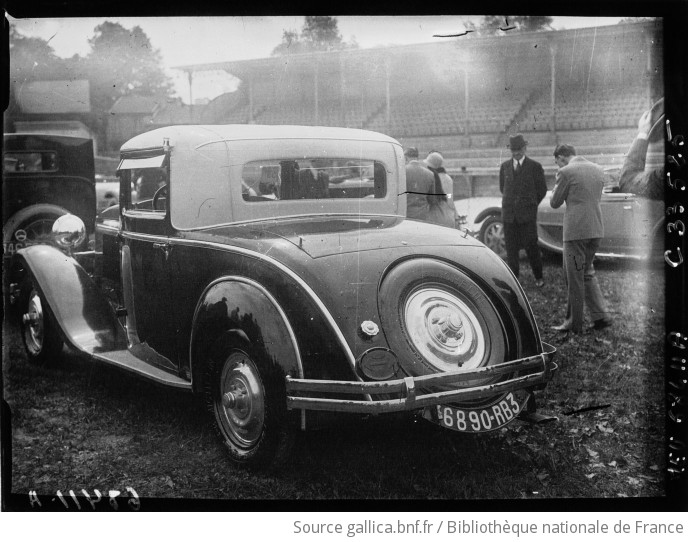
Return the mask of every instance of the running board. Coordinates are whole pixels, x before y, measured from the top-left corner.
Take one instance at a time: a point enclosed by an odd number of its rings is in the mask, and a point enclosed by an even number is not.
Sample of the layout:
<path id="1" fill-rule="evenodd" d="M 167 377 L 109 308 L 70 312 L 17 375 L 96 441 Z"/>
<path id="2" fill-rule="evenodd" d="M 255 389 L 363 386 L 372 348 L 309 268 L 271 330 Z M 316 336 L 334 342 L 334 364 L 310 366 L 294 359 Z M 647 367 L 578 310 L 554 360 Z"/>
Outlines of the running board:
<path id="1" fill-rule="evenodd" d="M 128 349 L 103 352 L 91 353 L 91 356 L 95 359 L 144 377 L 157 383 L 191 392 L 192 386 L 190 382 L 166 371 L 143 361 L 137 357 Z"/>

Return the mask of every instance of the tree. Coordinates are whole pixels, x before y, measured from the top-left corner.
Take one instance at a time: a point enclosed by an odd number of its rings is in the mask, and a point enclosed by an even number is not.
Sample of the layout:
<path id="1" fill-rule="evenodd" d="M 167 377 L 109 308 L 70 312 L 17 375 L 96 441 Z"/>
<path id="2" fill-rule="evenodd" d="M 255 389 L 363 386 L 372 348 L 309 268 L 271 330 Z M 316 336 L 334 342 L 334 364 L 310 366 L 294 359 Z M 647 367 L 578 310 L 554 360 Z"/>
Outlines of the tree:
<path id="1" fill-rule="evenodd" d="M 637 23 L 642 22 L 653 21 L 656 19 L 652 17 L 626 17 L 621 19 L 618 23 L 619 24 Z"/>
<path id="2" fill-rule="evenodd" d="M 554 18 L 547 16 L 500 16 L 490 15 L 483 17 L 482 23 L 478 26 L 478 32 L 482 35 L 490 35 L 507 33 L 519 30 L 529 32 L 543 30 L 552 30 L 551 24 Z"/>
<path id="3" fill-rule="evenodd" d="M 317 51 L 330 51 L 358 47 L 355 41 L 345 42 L 339 32 L 337 18 L 328 16 L 306 16 L 300 35 L 296 30 L 284 30 L 281 42 L 272 51 L 272 56 Z"/>
<path id="4" fill-rule="evenodd" d="M 14 26 L 10 26 L 9 46 L 10 52 L 10 79 L 15 82 L 23 82 L 28 80 L 47 79 L 53 79 L 55 75 L 60 73 L 60 58 L 56 56 L 53 49 L 48 42 L 40 38 L 26 37 L 19 33 Z"/>
<path id="5" fill-rule="evenodd" d="M 163 70 L 161 56 L 158 50 L 153 48 L 148 37 L 138 25 L 129 30 L 118 23 L 107 21 L 95 27 L 93 37 L 88 41 L 91 49 L 85 60 L 87 69 L 90 75 L 92 101 L 94 106 L 104 111 L 109 110 L 118 98 L 128 95 L 171 97 L 172 93 L 172 82 Z"/>
<path id="6" fill-rule="evenodd" d="M 339 32 L 337 18 L 326 16 L 306 16 L 302 32 L 302 38 L 309 46 L 312 50 L 326 50 L 341 49 L 343 44 L 342 36 Z"/>
<path id="7" fill-rule="evenodd" d="M 47 41 L 40 38 L 27 37 L 18 32 L 13 25 L 9 27 L 9 65 L 8 70 L 9 88 L 3 125 L 6 130 L 11 130 L 12 123 L 23 114 L 15 93 L 20 91 L 24 84 L 38 80 L 53 80 L 65 78 L 63 60 L 55 55 L 54 51 Z M 7 58 L 6 56 L 2 66 L 6 66 Z"/>

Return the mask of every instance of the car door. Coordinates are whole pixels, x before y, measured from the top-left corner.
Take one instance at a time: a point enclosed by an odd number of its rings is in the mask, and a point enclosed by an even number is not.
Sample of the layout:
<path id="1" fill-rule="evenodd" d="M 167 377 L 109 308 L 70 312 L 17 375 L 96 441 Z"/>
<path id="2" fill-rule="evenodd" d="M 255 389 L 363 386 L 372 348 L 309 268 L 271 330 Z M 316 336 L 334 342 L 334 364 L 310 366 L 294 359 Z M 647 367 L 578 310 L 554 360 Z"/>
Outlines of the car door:
<path id="1" fill-rule="evenodd" d="M 129 159 L 124 159 L 120 166 L 121 186 L 124 191 L 122 197 L 121 268 L 122 291 L 125 304 L 129 342 L 137 356 L 152 364 L 174 370 L 179 365 L 175 347 L 177 328 L 174 315 L 172 289 L 170 282 L 169 261 L 171 246 L 169 241 L 171 229 L 166 207 L 165 187 L 167 183 L 167 168 L 164 154 L 156 157 Z M 158 179 L 158 185 L 141 197 L 142 180 L 146 177 Z"/>
<path id="2" fill-rule="evenodd" d="M 634 224 L 636 211 L 638 204 L 633 194 L 606 192 L 602 194 L 601 205 L 604 229 L 604 237 L 601 242 L 598 252 L 614 254 L 628 254 L 633 248 L 632 233 L 635 228 Z"/>

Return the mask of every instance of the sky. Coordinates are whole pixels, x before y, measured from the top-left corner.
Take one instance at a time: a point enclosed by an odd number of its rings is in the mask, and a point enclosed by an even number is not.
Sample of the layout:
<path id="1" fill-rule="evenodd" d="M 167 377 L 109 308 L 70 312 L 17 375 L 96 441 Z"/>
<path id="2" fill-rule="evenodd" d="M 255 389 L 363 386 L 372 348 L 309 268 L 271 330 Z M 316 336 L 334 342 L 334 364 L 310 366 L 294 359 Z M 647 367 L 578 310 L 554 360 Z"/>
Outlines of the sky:
<path id="1" fill-rule="evenodd" d="M 189 93 L 187 77 L 173 67 L 194 64 L 253 59 L 269 57 L 272 50 L 281 41 L 283 30 L 301 31 L 304 17 L 291 16 L 279 17 L 216 17 L 134 18 L 114 17 L 110 18 L 34 19 L 15 19 L 8 16 L 9 21 L 24 36 L 39 37 L 48 41 L 58 56 L 67 58 L 77 54 L 83 56 L 89 52 L 88 39 L 92 37 L 94 28 L 106 20 L 117 22 L 127 29 L 139 25 L 149 38 L 154 48 L 160 51 L 165 69 L 174 82 L 176 93 L 187 102 Z M 346 42 L 355 39 L 360 48 L 430 42 L 434 41 L 433 34 L 457 33 L 463 30 L 466 17 L 454 16 L 385 16 L 381 17 L 363 16 L 337 17 L 340 33 Z M 194 80 L 193 97 L 211 99 L 222 93 L 235 89 L 236 81 L 226 74 L 213 72 L 204 75 L 196 74 Z M 566 29 L 617 24 L 621 17 L 554 17 L 554 29 Z"/>

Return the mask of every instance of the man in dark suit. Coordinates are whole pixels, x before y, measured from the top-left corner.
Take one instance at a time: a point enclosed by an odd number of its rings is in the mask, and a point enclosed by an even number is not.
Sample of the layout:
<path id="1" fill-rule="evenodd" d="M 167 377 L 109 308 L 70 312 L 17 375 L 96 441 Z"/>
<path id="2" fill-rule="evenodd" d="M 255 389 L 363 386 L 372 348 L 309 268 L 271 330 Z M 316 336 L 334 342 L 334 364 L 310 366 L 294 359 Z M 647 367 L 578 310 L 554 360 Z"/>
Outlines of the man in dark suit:
<path id="1" fill-rule="evenodd" d="M 544 172 L 542 165 L 526 156 L 527 142 L 520 133 L 510 137 L 509 147 L 513 158 L 501 163 L 499 181 L 502 194 L 502 216 L 507 257 L 507 263 L 515 275 L 519 277 L 519 250 L 525 248 L 537 286 L 541 288 L 544 284 L 540 251 L 537 242 L 537 231 L 536 222 L 538 206 L 546 194 L 547 190 Z"/>
<path id="2" fill-rule="evenodd" d="M 568 292 L 567 313 L 566 319 L 562 325 L 553 327 L 556 331 L 579 333 L 583 331 L 584 304 L 588 306 L 594 323 L 593 328 L 597 330 L 611 325 L 611 319 L 596 277 L 593 264 L 595 253 L 604 234 L 600 203 L 604 184 L 604 174 L 601 167 L 577 155 L 572 145 L 558 145 L 553 153 L 559 169 L 550 204 L 555 209 L 566 203 L 563 227 L 563 260 Z"/>

